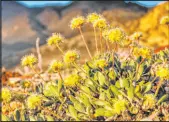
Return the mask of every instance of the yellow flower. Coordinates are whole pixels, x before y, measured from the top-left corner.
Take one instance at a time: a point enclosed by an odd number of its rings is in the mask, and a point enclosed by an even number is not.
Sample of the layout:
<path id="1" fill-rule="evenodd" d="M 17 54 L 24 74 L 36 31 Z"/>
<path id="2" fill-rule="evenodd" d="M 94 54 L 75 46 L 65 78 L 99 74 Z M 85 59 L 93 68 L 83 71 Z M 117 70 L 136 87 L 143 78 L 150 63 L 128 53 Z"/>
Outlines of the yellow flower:
<path id="1" fill-rule="evenodd" d="M 10 90 L 6 88 L 2 88 L 2 92 L 1 90 L 2 94 L 1 92 L 2 97 L 1 95 L 3 101 L 5 102 L 9 102 L 10 101 L 12 97 L 11 92 Z"/>
<path id="2" fill-rule="evenodd" d="M 140 54 L 140 49 L 138 47 L 134 47 L 133 51 L 133 55 L 136 57 L 138 57 L 142 54 Z"/>
<path id="3" fill-rule="evenodd" d="M 23 81 L 22 83 L 22 87 L 25 88 L 29 88 L 31 86 L 31 82 L 29 81 Z"/>
<path id="4" fill-rule="evenodd" d="M 144 58 L 151 58 L 152 54 L 152 51 L 148 48 L 144 48 L 134 47 L 133 51 L 133 55 L 136 57 L 142 56 Z"/>
<path id="5" fill-rule="evenodd" d="M 65 86 L 74 87 L 81 79 L 81 77 L 80 76 L 76 74 L 73 74 L 71 75 L 66 78 L 65 77 L 64 84 Z"/>
<path id="6" fill-rule="evenodd" d="M 119 114 L 127 109 L 126 107 L 127 103 L 126 100 L 120 99 L 122 100 L 115 100 L 114 103 L 113 107 L 115 112 L 115 113 Z"/>
<path id="7" fill-rule="evenodd" d="M 132 41 L 127 35 L 122 43 L 123 46 L 128 46 L 133 43 L 132 42 Z"/>
<path id="8" fill-rule="evenodd" d="M 124 40 L 125 36 L 125 34 L 120 28 L 117 28 L 109 30 L 108 34 L 108 38 L 110 42 L 114 43 L 115 42 L 119 43 Z"/>
<path id="9" fill-rule="evenodd" d="M 169 79 L 169 68 L 165 67 L 159 67 L 156 72 L 156 76 L 157 76 L 164 79 Z"/>
<path id="10" fill-rule="evenodd" d="M 135 32 L 135 33 L 131 35 L 131 39 L 134 40 L 138 40 L 142 37 L 142 33 L 140 32 Z"/>
<path id="11" fill-rule="evenodd" d="M 101 18 L 101 15 L 100 15 L 96 13 L 92 13 L 88 15 L 87 18 L 87 22 L 93 23 L 95 21 Z"/>
<path id="12" fill-rule="evenodd" d="M 24 56 L 21 60 L 21 65 L 24 66 L 32 66 L 37 63 L 38 60 L 37 59 L 33 54 L 29 54 L 31 55 Z"/>
<path id="13" fill-rule="evenodd" d="M 96 67 L 102 68 L 106 68 L 104 67 L 108 66 L 108 64 L 106 60 L 104 59 L 100 59 L 95 61 Z"/>
<path id="14" fill-rule="evenodd" d="M 78 16 L 80 17 L 73 18 L 71 21 L 70 27 L 73 29 L 75 29 L 81 27 L 85 22 L 85 18 L 82 16 Z"/>
<path id="15" fill-rule="evenodd" d="M 161 18 L 160 24 L 164 24 L 169 25 L 169 16 L 165 16 Z"/>
<path id="16" fill-rule="evenodd" d="M 57 73 L 55 72 L 60 72 L 61 71 L 63 67 L 63 63 L 61 61 L 57 61 L 55 60 L 53 61 L 52 61 L 49 67 L 50 71 L 54 72 Z"/>
<path id="17" fill-rule="evenodd" d="M 78 53 L 76 52 L 78 51 L 72 50 L 69 51 L 68 50 L 64 56 L 64 62 L 68 64 L 75 63 L 80 57 Z"/>
<path id="18" fill-rule="evenodd" d="M 143 110 L 153 109 L 155 107 L 156 101 L 156 100 L 153 94 L 146 94 L 145 96 L 144 94 L 144 98 L 143 105 L 142 106 Z"/>
<path id="19" fill-rule="evenodd" d="M 103 18 L 101 18 L 99 19 L 95 21 L 94 20 L 93 26 L 98 28 L 101 29 L 105 29 L 107 27 L 107 23 L 105 19 Z"/>
<path id="20" fill-rule="evenodd" d="M 29 109 L 34 109 L 39 106 L 41 105 L 42 99 L 41 101 L 42 97 L 41 96 L 33 94 L 34 95 L 29 96 L 27 100 L 27 104 Z"/>
<path id="21" fill-rule="evenodd" d="M 142 48 L 140 54 L 141 52 L 141 56 L 144 58 L 151 58 L 152 55 L 152 51 L 148 48 Z"/>
<path id="22" fill-rule="evenodd" d="M 62 43 L 64 38 L 61 34 L 57 33 L 58 34 L 54 33 L 53 33 L 51 37 L 48 38 L 47 43 L 49 45 L 54 45 L 58 46 L 61 42 Z"/>

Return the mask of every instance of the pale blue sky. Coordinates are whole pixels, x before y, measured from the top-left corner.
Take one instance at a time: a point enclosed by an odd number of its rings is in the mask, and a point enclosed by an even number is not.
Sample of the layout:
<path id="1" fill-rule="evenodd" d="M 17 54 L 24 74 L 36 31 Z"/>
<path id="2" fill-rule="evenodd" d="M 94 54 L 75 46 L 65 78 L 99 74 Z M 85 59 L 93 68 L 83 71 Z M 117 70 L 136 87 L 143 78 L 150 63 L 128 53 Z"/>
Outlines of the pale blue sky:
<path id="1" fill-rule="evenodd" d="M 36 7 L 34 6 L 39 7 L 40 7 L 48 5 L 54 5 L 52 4 L 59 5 L 66 5 L 72 2 L 70 1 L 17 1 L 20 3 L 28 7 Z M 160 3 L 160 2 L 164 2 L 162 1 L 131 1 L 137 3 L 143 6 L 150 7 L 152 7 Z M 128 2 L 127 0 L 126 2 Z"/>

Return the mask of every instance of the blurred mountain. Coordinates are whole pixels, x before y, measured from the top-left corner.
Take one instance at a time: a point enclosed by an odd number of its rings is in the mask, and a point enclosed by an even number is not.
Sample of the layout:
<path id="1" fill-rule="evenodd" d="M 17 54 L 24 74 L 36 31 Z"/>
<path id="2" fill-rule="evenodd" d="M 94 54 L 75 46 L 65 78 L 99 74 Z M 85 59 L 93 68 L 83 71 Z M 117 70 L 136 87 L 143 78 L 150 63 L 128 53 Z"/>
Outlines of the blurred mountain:
<path id="1" fill-rule="evenodd" d="M 21 57 L 29 52 L 35 52 L 35 41 L 38 36 L 40 39 L 41 51 L 45 62 L 44 66 L 46 67 L 51 58 L 55 58 L 60 57 L 56 48 L 56 50 L 45 45 L 47 37 L 51 35 L 54 32 L 58 32 L 64 35 L 68 40 L 65 39 L 66 45 L 62 47 L 66 50 L 71 49 L 75 47 L 85 54 L 85 49 L 80 37 L 78 31 L 71 30 L 69 26 L 70 20 L 78 15 L 82 15 L 86 16 L 89 12 L 97 12 L 102 14 L 108 21 L 112 26 L 119 26 L 123 28 L 129 34 L 130 34 L 137 30 L 143 31 L 146 35 L 146 39 L 153 39 L 151 33 L 156 33 L 156 28 L 161 28 L 162 30 L 162 32 L 159 29 L 158 33 L 165 33 L 167 27 L 159 27 L 158 22 L 161 16 L 167 13 L 166 9 L 162 7 L 167 5 L 165 3 L 150 10 L 134 3 L 126 3 L 123 1 L 76 1 L 66 6 L 50 6 L 38 8 L 27 8 L 21 5 L 14 1 L 2 1 L 2 63 L 5 67 L 10 68 L 15 67 L 20 61 Z M 90 25 L 83 27 L 84 34 L 89 45 L 92 50 L 95 44 L 92 43 L 93 39 L 92 29 Z M 162 35 L 155 39 L 159 41 L 163 38 L 165 39 L 167 36 L 162 37 Z M 143 39 L 143 42 L 147 43 L 148 41 Z M 86 54 L 83 59 L 87 58 Z M 151 19 L 152 23 L 147 19 Z M 154 45 L 150 43 L 150 47 Z M 154 24 L 152 22 L 157 21 Z M 162 28 L 166 28 L 164 31 Z M 154 18 L 153 21 L 151 18 Z"/>

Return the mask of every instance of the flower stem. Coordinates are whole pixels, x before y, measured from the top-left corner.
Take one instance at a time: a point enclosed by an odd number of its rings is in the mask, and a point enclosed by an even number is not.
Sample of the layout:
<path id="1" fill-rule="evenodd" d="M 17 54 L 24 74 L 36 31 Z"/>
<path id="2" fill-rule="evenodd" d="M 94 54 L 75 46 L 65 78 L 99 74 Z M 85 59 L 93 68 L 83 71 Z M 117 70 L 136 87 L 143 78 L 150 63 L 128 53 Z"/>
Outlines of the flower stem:
<path id="1" fill-rule="evenodd" d="M 62 54 L 64 54 L 63 50 L 57 45 L 57 47 Z"/>
<path id="2" fill-rule="evenodd" d="M 101 54 L 103 50 L 102 41 L 102 30 L 100 28 L 100 42 L 101 52 Z"/>
<path id="3" fill-rule="evenodd" d="M 96 34 L 96 29 L 97 28 L 93 27 L 94 29 L 95 41 L 97 54 L 98 54 L 98 44 Z"/>
<path id="4" fill-rule="evenodd" d="M 110 51 L 110 47 L 109 46 L 107 38 L 105 41 L 106 41 L 106 50 Z"/>
<path id="5" fill-rule="evenodd" d="M 33 66 L 31 66 L 32 70 L 45 82 L 45 81 L 41 76 L 35 69 Z"/>
<path id="6" fill-rule="evenodd" d="M 62 77 L 60 72 L 58 72 L 58 74 L 62 81 L 63 81 L 63 77 Z"/>
<path id="7" fill-rule="evenodd" d="M 86 47 L 88 53 L 91 59 L 92 59 L 92 56 L 90 52 L 86 42 L 83 35 L 81 28 L 82 27 L 79 27 L 79 31 L 81 35 L 83 41 Z"/>

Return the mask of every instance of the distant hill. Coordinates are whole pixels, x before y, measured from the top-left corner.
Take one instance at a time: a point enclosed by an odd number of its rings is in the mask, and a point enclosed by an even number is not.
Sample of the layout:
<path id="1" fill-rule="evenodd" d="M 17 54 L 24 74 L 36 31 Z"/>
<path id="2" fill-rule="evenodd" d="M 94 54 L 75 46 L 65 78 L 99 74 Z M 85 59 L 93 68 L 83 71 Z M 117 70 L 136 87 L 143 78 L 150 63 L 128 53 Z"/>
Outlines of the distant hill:
<path id="1" fill-rule="evenodd" d="M 77 31 L 72 31 L 69 27 L 70 20 L 74 17 L 78 15 L 86 15 L 91 12 L 97 12 L 102 14 L 110 22 L 112 26 L 119 26 L 126 30 L 129 35 L 134 31 L 142 28 L 142 24 L 143 18 L 149 18 L 147 17 L 152 11 L 145 7 L 143 7 L 134 3 L 126 3 L 123 1 L 77 1 L 73 2 L 67 6 L 63 6 L 59 7 L 58 6 L 54 6 L 39 8 L 27 8 L 15 2 L 15 1 L 11 2 L 11 1 L 6 2 L 2 2 L 3 7 L 2 12 L 2 44 L 2 62 L 5 67 L 10 68 L 14 67 L 20 62 L 20 58 L 25 54 L 31 51 L 35 52 L 34 51 L 36 37 L 40 37 L 41 46 L 41 50 L 44 54 L 43 53 L 44 60 L 54 58 L 57 51 L 57 50 L 50 49 L 44 45 L 42 45 L 46 43 L 46 38 L 51 35 L 51 33 L 55 32 L 59 32 L 63 34 L 67 38 L 68 38 L 66 46 L 62 47 L 65 49 L 74 48 L 75 46 L 83 52 L 85 53 L 84 47 L 83 43 L 79 41 L 80 37 Z M 83 28 L 84 34 L 88 36 L 86 38 L 92 49 L 92 44 L 91 42 L 93 37 L 91 31 L 92 33 L 92 28 L 89 26 Z M 55 51 L 52 56 L 45 53 L 47 51 L 51 52 Z M 46 67 L 48 61 L 43 65 Z M 10 8 L 15 10 L 9 10 Z M 157 9 L 161 9 L 154 7 Z"/>

